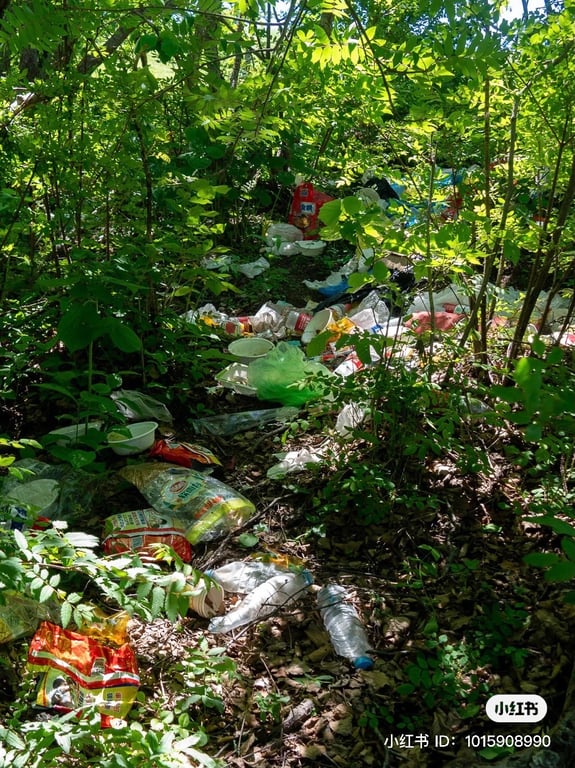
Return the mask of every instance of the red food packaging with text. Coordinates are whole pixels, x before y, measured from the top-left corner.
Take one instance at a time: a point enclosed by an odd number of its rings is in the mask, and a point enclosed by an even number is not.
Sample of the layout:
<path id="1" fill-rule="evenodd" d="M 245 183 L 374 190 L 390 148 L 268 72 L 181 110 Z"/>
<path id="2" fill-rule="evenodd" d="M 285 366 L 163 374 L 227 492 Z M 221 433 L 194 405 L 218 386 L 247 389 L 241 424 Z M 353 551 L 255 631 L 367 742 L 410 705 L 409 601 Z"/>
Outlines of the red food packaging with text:
<path id="1" fill-rule="evenodd" d="M 79 715 L 89 707 L 94 706 L 100 714 L 102 727 L 110 727 L 116 719 L 125 719 L 135 699 L 140 684 L 136 656 L 130 645 L 126 643 L 116 648 L 101 643 L 97 640 L 43 621 L 31 642 L 28 657 L 29 668 L 41 674 L 37 691 L 36 704 L 43 708 L 49 708 L 62 713 L 75 712 Z"/>
<path id="2" fill-rule="evenodd" d="M 289 223 L 297 227 L 303 231 L 304 235 L 304 239 L 315 239 L 318 233 L 320 218 L 319 213 L 322 205 L 334 199 L 334 198 L 314 188 L 313 184 L 308 181 L 297 186 L 295 190 L 289 217 Z"/>

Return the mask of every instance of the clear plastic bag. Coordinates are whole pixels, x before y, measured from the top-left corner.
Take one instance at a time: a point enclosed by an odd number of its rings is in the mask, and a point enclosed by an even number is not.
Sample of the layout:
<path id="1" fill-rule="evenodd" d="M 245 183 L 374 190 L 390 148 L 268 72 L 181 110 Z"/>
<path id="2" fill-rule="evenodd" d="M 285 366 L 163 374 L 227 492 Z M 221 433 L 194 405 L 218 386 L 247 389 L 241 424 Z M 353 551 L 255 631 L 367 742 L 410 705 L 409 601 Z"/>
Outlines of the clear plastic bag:
<path id="1" fill-rule="evenodd" d="M 204 473 L 174 465 L 145 463 L 126 467 L 120 471 L 119 475 L 136 486 L 157 512 L 169 515 L 187 524 L 186 538 L 192 544 L 202 541 L 209 541 L 219 538 L 248 520 L 255 512 L 255 507 L 249 500 L 229 486 Z"/>
<path id="2" fill-rule="evenodd" d="M 155 420 L 160 423 L 171 424 L 173 420 L 173 416 L 165 405 L 157 400 L 146 394 L 135 391 L 120 389 L 112 393 L 111 397 L 114 401 L 119 411 L 129 420 L 146 420 L 150 419 Z"/>

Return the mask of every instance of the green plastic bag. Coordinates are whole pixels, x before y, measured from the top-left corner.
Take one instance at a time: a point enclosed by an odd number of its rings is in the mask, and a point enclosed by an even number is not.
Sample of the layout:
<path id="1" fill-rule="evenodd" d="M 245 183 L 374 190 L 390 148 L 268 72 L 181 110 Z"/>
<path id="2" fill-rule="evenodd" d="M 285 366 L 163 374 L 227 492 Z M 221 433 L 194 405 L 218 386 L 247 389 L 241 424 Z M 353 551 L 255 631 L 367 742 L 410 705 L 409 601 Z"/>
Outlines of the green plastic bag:
<path id="1" fill-rule="evenodd" d="M 310 401 L 323 397 L 326 393 L 333 375 L 323 364 L 306 358 L 301 348 L 280 341 L 273 350 L 265 356 L 249 364 L 248 369 L 248 384 L 256 389 L 258 399 L 276 401 L 287 406 L 298 406 Z"/>

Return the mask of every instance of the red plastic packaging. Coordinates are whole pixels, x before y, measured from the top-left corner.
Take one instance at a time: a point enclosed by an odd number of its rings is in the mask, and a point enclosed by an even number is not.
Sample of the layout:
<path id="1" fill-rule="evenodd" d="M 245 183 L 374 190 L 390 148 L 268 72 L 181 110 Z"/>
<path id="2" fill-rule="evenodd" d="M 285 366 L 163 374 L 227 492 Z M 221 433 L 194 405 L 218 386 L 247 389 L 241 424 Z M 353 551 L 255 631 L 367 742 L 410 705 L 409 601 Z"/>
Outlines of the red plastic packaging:
<path id="1" fill-rule="evenodd" d="M 289 223 L 297 227 L 303 231 L 304 235 L 304 239 L 316 239 L 318 233 L 320 218 L 319 213 L 322 205 L 334 199 L 334 198 L 318 190 L 316 190 L 311 182 L 306 182 L 297 186 L 295 190 L 289 217 Z"/>
<path id="2" fill-rule="evenodd" d="M 79 716 L 87 705 L 95 705 L 100 713 L 102 727 L 111 727 L 115 718 L 125 718 L 135 699 L 140 684 L 136 656 L 129 643 L 116 648 L 107 646 L 90 637 L 65 629 L 49 622 L 42 622 L 29 647 L 28 663 L 31 669 L 41 674 L 36 703 L 42 707 L 49 707 L 60 712 L 76 711 Z"/>
<path id="3" fill-rule="evenodd" d="M 210 466 L 221 466 L 221 461 L 210 451 L 203 447 L 185 442 L 178 442 L 170 440 L 164 440 L 160 439 L 155 442 L 148 454 L 150 458 L 158 458 L 167 462 L 198 470 L 205 469 Z"/>

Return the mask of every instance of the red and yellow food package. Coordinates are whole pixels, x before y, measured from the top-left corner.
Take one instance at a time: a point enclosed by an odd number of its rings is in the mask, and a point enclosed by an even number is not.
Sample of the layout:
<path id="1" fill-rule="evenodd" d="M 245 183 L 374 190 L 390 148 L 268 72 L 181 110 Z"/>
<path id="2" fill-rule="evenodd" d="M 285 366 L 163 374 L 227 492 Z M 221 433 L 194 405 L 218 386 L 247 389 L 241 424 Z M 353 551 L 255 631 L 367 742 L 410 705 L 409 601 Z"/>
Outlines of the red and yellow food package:
<path id="1" fill-rule="evenodd" d="M 221 466 L 219 459 L 210 451 L 204 447 L 193 444 L 160 439 L 155 442 L 148 454 L 150 458 L 159 458 L 165 461 L 183 466 L 189 468 L 200 470 L 215 466 Z"/>
<path id="2" fill-rule="evenodd" d="M 180 520 L 165 514 L 161 514 L 152 508 L 137 510 L 133 510 L 116 514 L 106 519 L 104 525 L 104 533 L 103 548 L 106 554 L 118 554 L 129 551 L 134 551 L 154 556 L 154 544 L 169 545 L 184 562 L 191 562 L 193 554 L 191 545 L 186 536 L 188 524 Z"/>
<path id="3" fill-rule="evenodd" d="M 126 717 L 135 699 L 140 683 L 135 653 L 129 644 L 114 648 L 104 645 L 97 640 L 48 622 L 42 622 L 31 643 L 28 656 L 28 664 L 32 670 L 42 673 L 37 692 L 37 705 L 61 712 L 75 712 L 80 713 L 93 705 L 100 712 L 102 727 L 109 727 L 115 719 L 122 719 Z"/>

